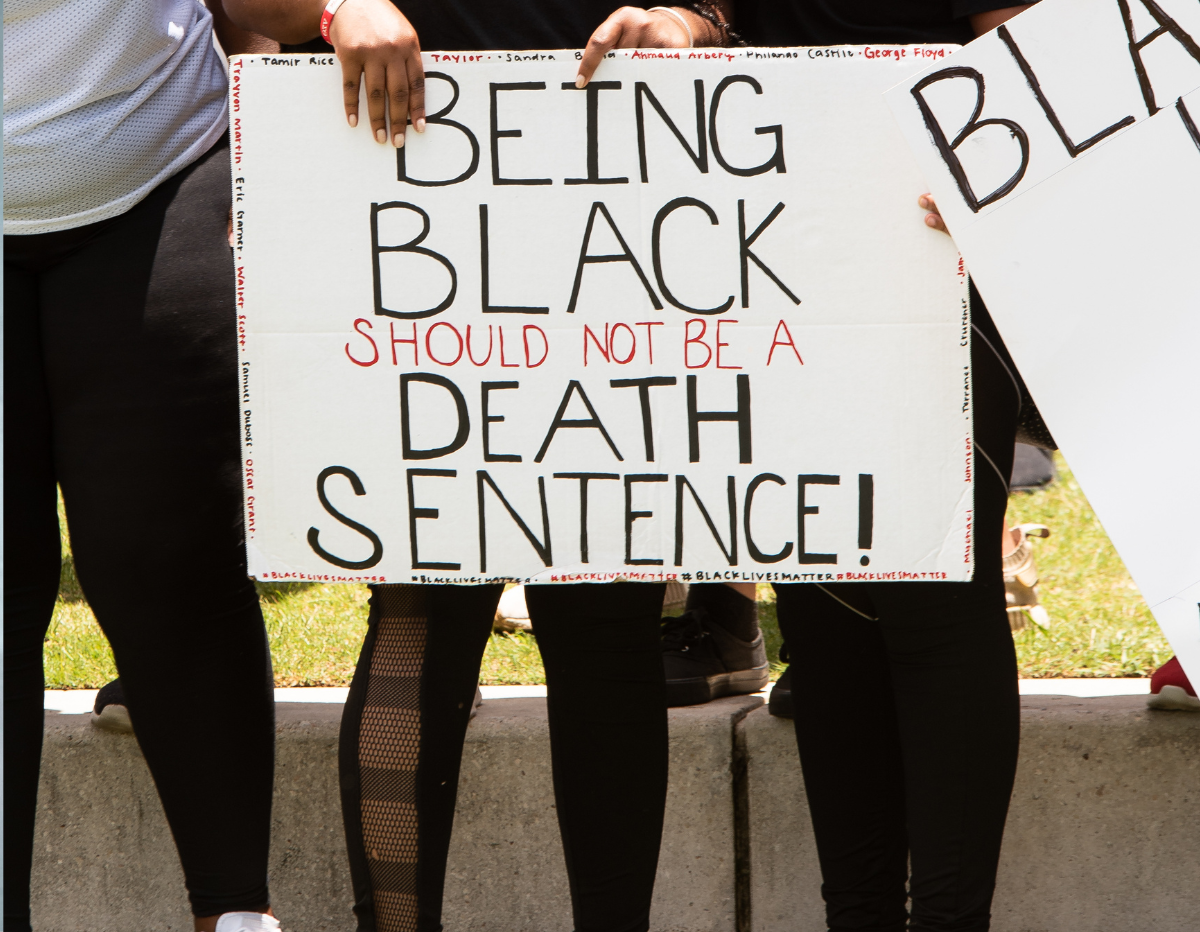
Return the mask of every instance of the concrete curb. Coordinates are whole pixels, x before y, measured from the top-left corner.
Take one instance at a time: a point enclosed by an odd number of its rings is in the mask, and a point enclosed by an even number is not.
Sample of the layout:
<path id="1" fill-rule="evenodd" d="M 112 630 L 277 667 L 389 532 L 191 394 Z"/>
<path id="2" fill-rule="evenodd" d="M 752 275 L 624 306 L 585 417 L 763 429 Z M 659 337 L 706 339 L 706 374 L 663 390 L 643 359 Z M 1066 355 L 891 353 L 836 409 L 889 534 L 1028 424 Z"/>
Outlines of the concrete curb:
<path id="1" fill-rule="evenodd" d="M 1023 699 L 1021 757 L 1006 832 L 993 911 L 993 932 L 1193 932 L 1200 927 L 1200 714 L 1151 712 L 1139 696 L 1086 699 L 1034 695 Z M 751 895 L 751 914 L 747 932 L 785 932 L 825 928 L 819 869 L 791 725 L 760 710 L 749 714 L 743 725 L 747 749 Z"/>
<path id="2" fill-rule="evenodd" d="M 192 928 L 178 860 L 152 781 L 133 737 L 96 731 L 86 715 L 63 715 L 47 712 L 34 867 L 34 926 L 40 932 L 176 932 Z M 485 702 L 467 734 L 446 887 L 446 929 L 486 932 L 569 932 L 573 926 L 552 790 L 545 699 L 510 699 Z M 671 769 L 666 821 L 653 914 L 654 928 L 666 932 L 735 932 L 734 725 L 763 702 L 759 697 L 738 697 L 670 712 Z M 342 706 L 328 703 L 277 704 L 277 766 L 271 858 L 272 898 L 288 932 L 353 932 L 355 927 L 337 787 L 337 735 Z"/>
<path id="3" fill-rule="evenodd" d="M 995 906 L 995 932 L 1195 932 L 1200 908 L 1200 715 L 1149 712 L 1140 697 L 1096 699 L 1037 696 L 1024 699 L 1022 758 L 1008 827 Z M 819 873 L 790 722 L 770 718 L 758 697 L 741 697 L 670 713 L 672 765 L 665 834 L 652 921 L 654 932 L 793 932 L 824 929 Z M 40 932 L 174 932 L 191 928 L 177 857 L 149 775 L 134 739 L 91 729 L 86 715 L 48 714 L 35 854 L 34 926 Z M 572 923 L 550 781 L 545 701 L 540 699 L 488 700 L 468 733 L 446 892 L 445 927 L 452 932 L 569 932 Z M 271 867 L 273 898 L 288 932 L 351 932 L 354 928 L 337 789 L 336 758 L 340 704 L 292 702 L 278 705 L 277 772 Z"/>

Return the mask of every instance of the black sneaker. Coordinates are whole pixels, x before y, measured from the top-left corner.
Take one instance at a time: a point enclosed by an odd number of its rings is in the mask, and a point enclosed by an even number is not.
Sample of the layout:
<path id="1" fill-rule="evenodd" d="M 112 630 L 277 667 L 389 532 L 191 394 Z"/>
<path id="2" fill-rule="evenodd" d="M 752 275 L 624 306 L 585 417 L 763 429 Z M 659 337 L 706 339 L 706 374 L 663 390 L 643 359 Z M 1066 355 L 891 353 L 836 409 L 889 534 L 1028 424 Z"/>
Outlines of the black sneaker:
<path id="1" fill-rule="evenodd" d="M 791 685 L 791 670 L 790 665 L 778 679 L 771 691 L 768 703 L 768 711 L 772 716 L 793 719 L 793 709 Z"/>
<path id="2" fill-rule="evenodd" d="M 710 620 L 707 610 L 694 607 L 679 616 L 664 618 L 662 643 L 668 707 L 703 704 L 723 696 L 754 693 L 764 688 L 769 680 L 769 667 L 761 633 L 751 642 L 738 639 Z"/>
<path id="3" fill-rule="evenodd" d="M 119 678 L 104 686 L 98 692 L 90 722 L 95 727 L 112 732 L 132 734 L 133 728 Z"/>

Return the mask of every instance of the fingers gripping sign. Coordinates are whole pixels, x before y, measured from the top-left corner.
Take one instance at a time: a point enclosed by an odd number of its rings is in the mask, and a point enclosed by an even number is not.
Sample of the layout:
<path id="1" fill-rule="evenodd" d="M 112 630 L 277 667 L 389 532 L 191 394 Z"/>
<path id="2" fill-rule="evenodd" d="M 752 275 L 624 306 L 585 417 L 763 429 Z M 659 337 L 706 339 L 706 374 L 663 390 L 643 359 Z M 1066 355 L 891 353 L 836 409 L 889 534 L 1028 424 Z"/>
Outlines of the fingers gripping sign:
<path id="1" fill-rule="evenodd" d="M 605 55 L 617 48 L 687 48 L 697 44 L 713 44 L 710 39 L 708 24 L 691 12 L 680 8 L 655 7 L 650 10 L 627 6 L 615 11 L 594 31 L 583 53 L 576 81 L 577 87 L 585 87 Z"/>
<path id="2" fill-rule="evenodd" d="M 927 193 L 921 196 L 918 200 L 918 205 L 922 208 L 930 212 L 926 214 L 924 221 L 927 226 L 944 233 L 948 233 L 947 229 L 932 195 Z"/>
<path id="3" fill-rule="evenodd" d="M 343 69 L 343 102 L 349 126 L 356 127 L 359 121 L 360 100 L 364 93 L 372 135 L 380 143 L 387 143 L 390 122 L 392 144 L 398 148 L 404 145 L 406 126 L 410 121 L 418 133 L 425 129 L 425 83 L 418 36 L 404 15 L 387 0 L 331 0 L 322 21 L 322 32 L 334 47 Z"/>

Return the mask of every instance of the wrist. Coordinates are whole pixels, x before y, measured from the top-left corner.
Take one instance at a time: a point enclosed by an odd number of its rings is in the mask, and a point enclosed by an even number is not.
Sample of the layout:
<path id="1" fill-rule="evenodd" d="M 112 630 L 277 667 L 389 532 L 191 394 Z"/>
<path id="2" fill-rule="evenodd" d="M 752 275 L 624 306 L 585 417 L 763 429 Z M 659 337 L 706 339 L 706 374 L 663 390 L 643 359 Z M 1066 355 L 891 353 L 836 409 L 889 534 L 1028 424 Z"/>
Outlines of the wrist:
<path id="1" fill-rule="evenodd" d="M 345 1 L 346 0 L 328 0 L 322 11 L 319 26 L 319 35 L 323 40 L 332 44 L 330 33 L 334 17 Z"/>
<path id="2" fill-rule="evenodd" d="M 656 14 L 663 19 L 672 23 L 683 39 L 684 43 L 683 47 L 692 48 L 696 46 L 695 36 L 689 19 L 686 15 L 687 11 L 681 9 L 662 6 L 655 6 L 646 10 L 647 13 Z"/>
<path id="3" fill-rule="evenodd" d="M 723 35 L 719 29 L 709 21 L 692 10 L 681 10 L 682 14 L 689 22 L 694 38 L 694 47 L 718 47 L 725 44 Z"/>

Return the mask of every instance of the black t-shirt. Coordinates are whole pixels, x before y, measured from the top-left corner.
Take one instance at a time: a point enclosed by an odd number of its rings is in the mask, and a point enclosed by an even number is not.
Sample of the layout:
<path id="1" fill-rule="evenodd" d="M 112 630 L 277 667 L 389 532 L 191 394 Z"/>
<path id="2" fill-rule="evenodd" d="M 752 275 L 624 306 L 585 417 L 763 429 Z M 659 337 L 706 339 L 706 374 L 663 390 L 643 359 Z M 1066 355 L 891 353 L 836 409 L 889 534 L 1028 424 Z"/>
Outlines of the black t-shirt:
<path id="1" fill-rule="evenodd" d="M 423 51 L 466 51 L 492 49 L 577 49 L 585 46 L 593 31 L 614 11 L 623 5 L 619 0 L 393 0 L 415 28 Z"/>
<path id="2" fill-rule="evenodd" d="M 947 43 L 965 44 L 975 38 L 968 16 L 1019 4 L 1022 0 L 735 0 L 735 26 L 747 43 L 753 46 L 796 46 Z"/>
<path id="3" fill-rule="evenodd" d="M 500 49 L 525 50 L 583 48 L 594 30 L 614 11 L 624 4 L 618 0 L 392 0 L 415 28 L 422 51 L 470 51 Z M 286 46 L 284 51 L 307 51 L 328 50 L 329 46 L 319 39 L 299 46 Z"/>
<path id="4" fill-rule="evenodd" d="M 735 27 L 749 45 L 764 46 L 949 43 L 965 44 L 975 38 L 967 16 L 1015 5 L 1022 0 L 734 0 Z M 619 0 L 393 0 L 416 29 L 423 51 L 469 51 L 491 49 L 536 49 L 583 48 L 595 28 L 624 3 Z M 329 46 L 319 39 L 304 45 L 284 48 L 297 51 L 329 50 Z"/>

